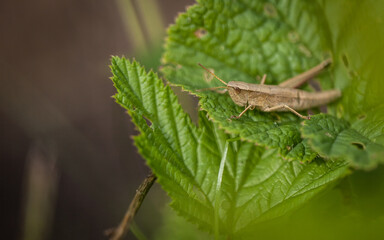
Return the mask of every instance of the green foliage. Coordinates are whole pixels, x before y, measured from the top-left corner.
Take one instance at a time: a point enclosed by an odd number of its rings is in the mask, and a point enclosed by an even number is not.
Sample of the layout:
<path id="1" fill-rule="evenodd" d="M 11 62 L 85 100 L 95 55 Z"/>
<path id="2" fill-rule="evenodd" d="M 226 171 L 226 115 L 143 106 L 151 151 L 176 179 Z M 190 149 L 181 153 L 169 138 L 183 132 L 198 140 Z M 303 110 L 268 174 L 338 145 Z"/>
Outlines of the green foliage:
<path id="1" fill-rule="evenodd" d="M 273 114 L 256 111 L 249 111 L 240 119 L 228 121 L 229 117 L 240 113 L 243 109 L 235 104 L 227 95 L 210 91 L 196 92 L 196 90 L 211 87 L 220 86 L 220 82 L 207 77 L 203 69 L 199 68 L 196 63 L 199 62 L 212 69 L 224 80 L 231 81 L 257 82 L 256 76 L 267 74 L 267 84 L 275 84 L 306 70 L 315 65 L 328 56 L 333 56 L 334 61 L 333 66 L 318 77 L 324 90 L 335 87 L 343 90 L 343 97 L 339 103 L 328 105 L 328 111 L 345 117 L 362 136 L 373 140 L 382 145 L 384 144 L 383 128 L 384 116 L 384 108 L 379 99 L 381 81 L 380 70 L 357 60 L 361 57 L 382 56 L 371 52 L 375 49 L 383 49 L 377 41 L 367 44 L 356 43 L 355 37 L 345 38 L 340 36 L 351 35 L 350 31 L 355 30 L 346 21 L 345 17 L 350 17 L 361 5 L 368 9 L 368 4 L 345 3 L 347 15 L 335 14 L 336 9 L 342 11 L 343 5 L 332 3 L 330 7 L 323 2 L 290 1 L 202 1 L 197 5 L 189 8 L 187 12 L 179 16 L 175 25 L 171 26 L 163 60 L 165 64 L 163 71 L 169 81 L 199 96 L 201 107 L 208 112 L 210 118 L 216 122 L 228 132 L 240 135 L 244 139 L 260 145 L 279 149 L 280 153 L 288 159 L 307 161 L 312 160 L 317 154 L 312 150 L 308 141 L 302 139 L 300 119 L 290 113 Z M 373 39 L 376 32 L 384 38 L 384 31 L 365 27 L 365 18 L 353 15 L 354 23 L 360 24 L 365 33 Z M 370 16 L 368 16 L 379 29 L 378 20 L 382 16 Z M 365 94 L 365 87 L 376 94 Z M 360 48 L 366 49 L 368 54 L 355 50 Z M 345 49 L 344 42 L 355 47 Z M 366 165 L 375 166 L 377 159 Z"/>
<path id="2" fill-rule="evenodd" d="M 346 121 L 329 115 L 320 114 L 315 116 L 309 121 L 305 121 L 305 124 L 302 130 L 304 137 L 309 139 L 310 143 L 317 152 L 324 157 L 339 159 L 346 159 L 350 161 L 351 165 L 360 168 L 370 169 L 376 166 L 378 162 L 384 161 L 383 157 L 384 155 L 384 147 L 381 145 L 373 142 L 369 139 L 363 136 L 355 130 L 351 128 L 350 124 Z"/>
<path id="3" fill-rule="evenodd" d="M 136 61 L 130 62 L 122 58 L 112 57 L 113 81 L 118 92 L 115 96 L 117 102 L 127 109 L 140 133 L 134 138 L 136 146 L 158 178 L 159 182 L 172 199 L 172 206 L 182 216 L 197 224 L 200 228 L 213 232 L 216 227 L 221 234 L 239 239 L 254 234 L 256 224 L 278 217 L 300 207 L 310 199 L 345 175 L 349 166 L 365 169 L 372 169 L 384 160 L 384 116 L 382 70 L 377 64 L 384 54 L 380 39 L 384 39 L 384 29 L 380 23 L 383 19 L 377 5 L 373 10 L 370 2 L 358 3 L 347 1 L 259 1 L 201 0 L 178 17 L 175 24 L 169 28 L 162 71 L 168 81 L 198 96 L 201 108 L 198 127 L 194 125 L 179 104 L 176 95 L 152 72 L 146 72 Z M 317 77 L 322 89 L 336 88 L 342 90 L 343 98 L 328 106 L 328 114 L 314 115 L 312 119 L 303 121 L 290 113 L 264 113 L 256 110 L 247 112 L 242 118 L 229 121 L 230 116 L 239 114 L 243 109 L 233 103 L 228 95 L 212 91 L 195 91 L 204 88 L 221 86 L 220 82 L 210 78 L 196 63 L 201 63 L 226 81 L 258 82 L 262 74 L 267 73 L 267 84 L 277 84 L 314 66 L 329 56 L 333 59 L 332 66 Z M 218 177 L 221 160 L 225 160 L 222 178 Z M 228 141 L 238 136 L 240 141 Z M 306 90 L 313 91 L 310 87 L 305 86 Z M 384 3 L 374 3 L 382 7 Z M 369 19 L 371 26 L 365 24 Z"/>
<path id="4" fill-rule="evenodd" d="M 320 24 L 321 16 L 317 20 L 312 4 L 298 1 L 291 3 L 287 1 L 278 1 L 274 3 L 263 1 L 202 1 L 197 5 L 189 8 L 186 14 L 179 16 L 175 25 L 171 26 L 164 56 L 166 67 L 162 70 L 169 81 L 186 89 L 193 92 L 197 89 L 219 86 L 221 82 L 207 79 L 203 70 L 196 65 L 197 61 L 214 70 L 225 81 L 241 81 L 253 83 L 258 82 L 256 76 L 268 75 L 266 84 L 277 84 L 314 66 L 330 53 L 325 44 L 330 41 L 324 38 L 323 30 L 308 26 Z M 317 156 L 302 140 L 300 130 L 300 121 L 290 113 L 286 114 L 274 114 L 250 111 L 240 119 L 228 123 L 228 118 L 233 115 L 238 115 L 243 109 L 235 104 L 228 96 L 206 91 L 199 93 L 201 107 L 208 112 L 209 116 L 228 132 L 239 134 L 242 138 L 264 146 L 279 148 L 281 153 L 291 159 L 310 160 Z M 327 82 L 325 86 L 329 88 L 331 84 L 331 76 L 329 72 L 325 72 L 321 76 L 322 83 Z"/>
<path id="5" fill-rule="evenodd" d="M 160 183 L 172 198 L 172 206 L 181 214 L 208 231 L 213 231 L 215 217 L 219 219 L 219 227 L 222 234 L 236 236 L 252 230 L 255 223 L 277 217 L 298 207 L 346 173 L 346 163 L 342 161 L 324 161 L 319 159 L 308 164 L 302 164 L 297 161 L 286 161 L 273 149 L 267 150 L 261 147 L 256 147 L 253 143 L 242 141 L 227 142 L 230 137 L 219 129 L 217 125 L 207 119 L 204 112 L 200 112 L 198 129 L 183 111 L 171 89 L 163 84 L 154 72 L 146 73 L 142 67 L 135 62 L 130 63 L 127 59 L 114 57 L 112 63 L 113 81 L 118 92 L 115 96 L 117 102 L 127 109 L 139 131 L 140 135 L 134 138 L 137 147 L 157 176 Z M 223 156 L 226 142 L 228 146 L 222 180 L 221 188 L 216 189 L 220 162 Z M 215 208 L 219 214 L 215 216 Z"/>

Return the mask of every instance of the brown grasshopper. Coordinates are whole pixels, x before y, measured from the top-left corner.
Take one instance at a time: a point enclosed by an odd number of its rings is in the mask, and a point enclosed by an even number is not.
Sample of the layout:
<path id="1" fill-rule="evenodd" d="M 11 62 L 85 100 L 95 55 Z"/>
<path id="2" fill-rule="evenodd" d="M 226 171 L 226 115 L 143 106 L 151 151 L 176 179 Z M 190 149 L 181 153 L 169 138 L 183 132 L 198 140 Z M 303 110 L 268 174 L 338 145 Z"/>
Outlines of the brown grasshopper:
<path id="1" fill-rule="evenodd" d="M 227 86 L 225 87 L 215 87 L 218 88 L 226 88 L 228 91 L 230 96 L 235 103 L 240 106 L 244 106 L 245 110 L 241 112 L 238 116 L 233 116 L 230 118 L 240 118 L 247 110 L 256 108 L 264 112 L 281 111 L 289 111 L 304 119 L 310 119 L 310 116 L 304 116 L 296 111 L 304 110 L 328 104 L 341 96 L 341 92 L 338 90 L 329 90 L 321 92 L 308 92 L 303 90 L 295 89 L 321 72 L 325 67 L 331 63 L 331 59 L 327 59 L 318 65 L 307 71 L 285 81 L 276 86 L 277 85 L 267 85 L 265 84 L 266 75 L 264 74 L 260 84 L 254 84 L 237 81 L 231 81 L 227 83 L 215 75 L 215 74 L 199 63 L 199 65 L 216 78 Z"/>

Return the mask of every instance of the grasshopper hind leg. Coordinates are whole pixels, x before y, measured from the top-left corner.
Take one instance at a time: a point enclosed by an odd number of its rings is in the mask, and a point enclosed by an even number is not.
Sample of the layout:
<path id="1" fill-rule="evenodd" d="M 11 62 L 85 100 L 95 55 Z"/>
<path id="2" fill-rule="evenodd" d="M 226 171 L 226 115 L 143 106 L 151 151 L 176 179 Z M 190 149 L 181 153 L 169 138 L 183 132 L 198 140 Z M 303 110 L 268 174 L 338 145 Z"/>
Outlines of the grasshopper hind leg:
<path id="1" fill-rule="evenodd" d="M 318 65 L 298 75 L 283 82 L 279 84 L 280 87 L 291 88 L 296 88 L 300 86 L 317 75 L 324 69 L 333 61 L 330 58 L 325 60 Z"/>

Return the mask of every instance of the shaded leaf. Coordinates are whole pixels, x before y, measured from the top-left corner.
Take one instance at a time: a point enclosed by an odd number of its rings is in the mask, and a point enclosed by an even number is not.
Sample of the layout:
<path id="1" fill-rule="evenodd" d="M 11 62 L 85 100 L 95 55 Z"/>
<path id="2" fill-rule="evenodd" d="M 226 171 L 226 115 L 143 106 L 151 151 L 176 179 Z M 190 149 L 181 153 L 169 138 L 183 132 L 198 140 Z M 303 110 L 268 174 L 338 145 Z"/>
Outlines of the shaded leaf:
<path id="1" fill-rule="evenodd" d="M 379 163 L 383 161 L 384 151 L 384 147 L 371 141 L 371 140 L 363 136 L 351 127 L 349 123 L 342 119 L 338 119 L 329 115 L 320 114 L 315 116 L 310 120 L 305 122 L 302 132 L 304 137 L 308 138 L 314 149 L 322 156 L 328 158 L 337 158 L 346 159 L 350 161 L 352 165 L 358 168 L 370 169 L 374 167 Z"/>
<path id="2" fill-rule="evenodd" d="M 377 148 L 381 149 L 384 145 L 384 95 L 381 93 L 384 86 L 383 78 L 384 70 L 381 66 L 383 61 L 382 57 L 384 53 L 384 49 L 381 43 L 384 38 L 384 28 L 382 27 L 384 3 L 383 1 L 375 2 L 366 1 L 360 2 L 344 0 L 340 1 L 319 1 L 321 8 L 325 15 L 327 20 L 332 42 L 331 46 L 335 61 L 333 72 L 335 79 L 335 85 L 339 88 L 343 89 L 343 97 L 339 102 L 337 109 L 337 116 L 346 119 L 350 124 L 350 128 L 357 132 L 353 134 L 353 138 L 357 137 L 362 139 L 356 142 L 368 140 L 372 143 L 364 151 L 367 155 L 368 159 L 364 157 L 366 167 L 373 166 L 378 162 L 384 162 L 384 155 L 376 156 Z M 359 145 L 354 145 L 345 150 L 354 153 Z M 361 164 L 353 161 L 356 165 L 361 166 Z M 350 144 L 347 141 L 345 145 Z"/>

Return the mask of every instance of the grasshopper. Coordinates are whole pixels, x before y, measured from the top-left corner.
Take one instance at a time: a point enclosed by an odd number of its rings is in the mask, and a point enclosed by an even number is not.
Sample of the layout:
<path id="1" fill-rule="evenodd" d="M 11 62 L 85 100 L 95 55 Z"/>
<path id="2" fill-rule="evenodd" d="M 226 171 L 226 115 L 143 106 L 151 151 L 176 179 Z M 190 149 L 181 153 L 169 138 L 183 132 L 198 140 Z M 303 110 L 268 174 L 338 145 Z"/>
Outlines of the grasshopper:
<path id="1" fill-rule="evenodd" d="M 260 84 L 254 84 L 238 81 L 231 81 L 227 83 L 199 63 L 199 65 L 221 82 L 227 86 L 225 87 L 215 87 L 218 88 L 226 88 L 231 98 L 237 105 L 246 107 L 238 116 L 233 116 L 230 118 L 240 118 L 244 113 L 250 109 L 252 110 L 255 108 L 265 112 L 282 111 L 289 111 L 304 119 L 310 119 L 310 116 L 304 116 L 297 112 L 298 111 L 304 110 L 328 104 L 341 96 L 341 92 L 337 89 L 320 92 L 308 92 L 303 90 L 295 89 L 321 72 L 326 67 L 331 63 L 331 59 L 327 59 L 311 69 L 292 78 L 286 80 L 278 85 L 265 85 L 266 75 L 265 73 Z"/>

